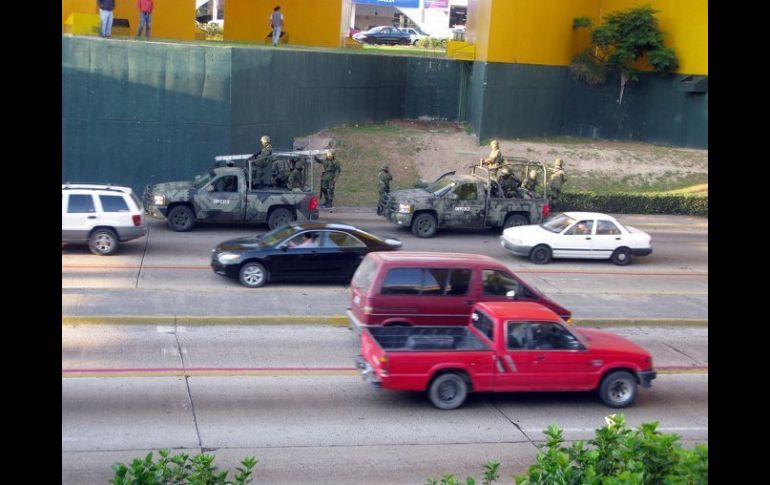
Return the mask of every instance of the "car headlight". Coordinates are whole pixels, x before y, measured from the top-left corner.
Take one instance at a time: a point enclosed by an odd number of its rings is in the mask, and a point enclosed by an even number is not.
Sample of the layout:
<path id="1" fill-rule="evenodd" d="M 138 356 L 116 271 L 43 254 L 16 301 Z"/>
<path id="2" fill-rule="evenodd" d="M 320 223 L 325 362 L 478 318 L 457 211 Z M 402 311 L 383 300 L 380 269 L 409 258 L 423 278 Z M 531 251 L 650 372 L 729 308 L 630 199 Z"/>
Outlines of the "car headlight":
<path id="1" fill-rule="evenodd" d="M 411 204 L 405 204 L 401 203 L 400 205 L 399 203 L 399 208 L 398 212 L 408 214 L 413 212 L 414 208 L 415 207 Z"/>
<path id="2" fill-rule="evenodd" d="M 232 262 L 236 260 L 240 257 L 240 254 L 236 253 L 232 253 L 224 252 L 225 253 L 220 253 L 217 257 L 218 262 L 222 264 L 226 264 Z"/>
<path id="3" fill-rule="evenodd" d="M 152 201 L 154 205 L 166 205 L 166 200 L 165 195 L 153 195 L 152 197 Z"/>

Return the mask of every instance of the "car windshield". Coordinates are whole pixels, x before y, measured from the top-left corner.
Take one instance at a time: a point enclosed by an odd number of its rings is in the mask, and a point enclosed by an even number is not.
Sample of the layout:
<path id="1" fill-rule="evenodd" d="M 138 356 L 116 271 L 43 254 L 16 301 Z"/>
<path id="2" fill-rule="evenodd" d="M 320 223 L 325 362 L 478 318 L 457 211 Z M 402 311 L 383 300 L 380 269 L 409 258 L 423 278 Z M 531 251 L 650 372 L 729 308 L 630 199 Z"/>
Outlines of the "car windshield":
<path id="1" fill-rule="evenodd" d="M 193 185 L 196 189 L 200 189 L 204 186 L 214 178 L 216 174 L 212 170 L 204 175 L 200 176 L 197 176 Z"/>
<path id="2" fill-rule="evenodd" d="M 437 181 L 429 185 L 429 186 L 424 189 L 432 193 L 436 196 L 441 196 L 456 185 L 456 182 L 452 180 L 444 178 Z"/>
<path id="3" fill-rule="evenodd" d="M 271 246 L 276 244 L 288 237 L 296 233 L 298 229 L 294 226 L 286 225 L 274 229 L 262 235 L 259 239 L 263 244 Z"/>
<path id="4" fill-rule="evenodd" d="M 541 227 L 547 230 L 555 233 L 559 233 L 572 224 L 577 220 L 570 217 L 563 213 L 561 213 L 552 217 L 540 224 Z"/>

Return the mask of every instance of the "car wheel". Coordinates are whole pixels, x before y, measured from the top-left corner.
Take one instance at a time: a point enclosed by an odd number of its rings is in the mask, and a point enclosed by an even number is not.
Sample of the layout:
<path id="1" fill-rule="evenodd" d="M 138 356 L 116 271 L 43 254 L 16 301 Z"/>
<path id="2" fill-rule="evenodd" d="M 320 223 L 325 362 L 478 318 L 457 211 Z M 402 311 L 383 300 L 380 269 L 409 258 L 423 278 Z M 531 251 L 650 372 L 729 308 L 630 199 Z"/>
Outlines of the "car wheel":
<path id="1" fill-rule="evenodd" d="M 251 288 L 257 288 L 262 286 L 267 282 L 268 276 L 266 268 L 262 264 L 254 262 L 249 262 L 242 266 L 239 272 L 239 280 L 242 285 Z"/>
<path id="2" fill-rule="evenodd" d="M 91 234 L 88 244 L 90 250 L 93 254 L 104 256 L 113 254 L 117 249 L 119 245 L 119 241 L 115 232 L 109 229 L 98 229 Z"/>
<path id="3" fill-rule="evenodd" d="M 523 216 L 519 214 L 511 214 L 506 217 L 503 228 L 504 229 L 511 227 L 526 225 L 528 224 L 527 219 Z"/>
<path id="4" fill-rule="evenodd" d="M 600 386 L 599 391 L 600 398 L 607 406 L 615 408 L 621 408 L 629 406 L 634 402 L 637 390 L 637 382 L 635 376 L 626 371 L 615 371 L 604 377 Z"/>
<path id="5" fill-rule="evenodd" d="M 630 249 L 626 247 L 620 247 L 615 250 L 612 254 L 610 259 L 613 263 L 617 265 L 626 265 L 631 262 L 632 256 Z"/>
<path id="6" fill-rule="evenodd" d="M 268 226 L 271 230 L 284 225 L 290 223 L 295 220 L 292 212 L 285 208 L 278 208 L 271 212 L 268 221 Z"/>
<path id="7" fill-rule="evenodd" d="M 431 237 L 435 234 L 437 227 L 437 222 L 435 217 L 428 213 L 421 213 L 412 222 L 411 230 L 415 236 L 422 238 L 427 238 Z"/>
<path id="8" fill-rule="evenodd" d="M 177 205 L 170 210 L 167 217 L 167 222 L 170 229 L 177 232 L 185 232 L 191 230 L 195 221 L 195 217 L 191 208 L 185 205 Z"/>
<path id="9" fill-rule="evenodd" d="M 541 244 L 533 248 L 530 254 L 531 261 L 537 264 L 546 264 L 550 262 L 552 257 L 552 251 L 548 246 Z"/>
<path id="10" fill-rule="evenodd" d="M 431 383 L 428 392 L 429 398 L 432 404 L 436 407 L 443 410 L 451 410 L 460 407 L 463 403 L 467 396 L 468 390 L 468 386 L 465 380 L 459 375 L 455 373 L 445 373 L 435 378 Z"/>

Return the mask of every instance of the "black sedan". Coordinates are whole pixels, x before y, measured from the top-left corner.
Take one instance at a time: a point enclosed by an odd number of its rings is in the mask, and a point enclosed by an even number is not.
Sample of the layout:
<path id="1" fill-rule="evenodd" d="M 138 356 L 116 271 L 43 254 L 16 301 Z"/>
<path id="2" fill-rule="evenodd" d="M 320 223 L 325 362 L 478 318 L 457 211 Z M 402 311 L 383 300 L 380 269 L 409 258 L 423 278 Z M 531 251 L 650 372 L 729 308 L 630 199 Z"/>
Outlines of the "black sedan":
<path id="1" fill-rule="evenodd" d="M 245 287 L 259 288 L 269 281 L 349 281 L 360 263 L 367 253 L 377 251 L 390 251 L 400 249 L 402 244 L 399 240 L 375 235 L 347 224 L 310 222 L 306 223 L 295 223 L 277 228 L 260 236 L 242 238 L 225 241 L 212 250 L 211 266 L 215 273 L 239 280 Z"/>
<path id="2" fill-rule="evenodd" d="M 371 44 L 376 44 L 411 45 L 411 36 L 406 32 L 394 27 L 386 26 L 378 26 L 366 31 L 357 33 L 353 35 L 353 39 L 359 42 Z"/>

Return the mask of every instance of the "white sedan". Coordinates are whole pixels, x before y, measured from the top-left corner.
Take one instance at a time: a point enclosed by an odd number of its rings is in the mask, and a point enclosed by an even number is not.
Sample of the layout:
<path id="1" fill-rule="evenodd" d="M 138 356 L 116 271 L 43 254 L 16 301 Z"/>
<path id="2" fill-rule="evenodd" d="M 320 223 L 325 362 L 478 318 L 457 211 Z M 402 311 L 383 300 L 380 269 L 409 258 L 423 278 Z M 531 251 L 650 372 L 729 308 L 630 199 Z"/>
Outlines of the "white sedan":
<path id="1" fill-rule="evenodd" d="M 504 230 L 500 239 L 501 246 L 516 255 L 529 257 L 536 264 L 546 264 L 553 258 L 573 258 L 610 259 L 615 265 L 625 265 L 630 263 L 633 256 L 644 256 L 652 253 L 650 234 L 629 226 L 625 226 L 609 215 L 591 212 L 564 212 L 553 216 L 539 225 L 514 226 Z"/>

